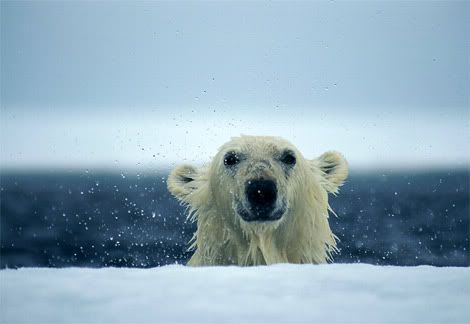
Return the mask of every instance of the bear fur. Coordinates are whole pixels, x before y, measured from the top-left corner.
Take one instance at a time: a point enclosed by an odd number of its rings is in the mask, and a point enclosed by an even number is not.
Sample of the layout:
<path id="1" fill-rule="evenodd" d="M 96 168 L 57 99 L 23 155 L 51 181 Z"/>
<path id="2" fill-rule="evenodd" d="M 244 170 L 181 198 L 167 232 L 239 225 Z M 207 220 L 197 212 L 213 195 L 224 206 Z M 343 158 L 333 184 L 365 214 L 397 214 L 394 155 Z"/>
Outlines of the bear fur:
<path id="1" fill-rule="evenodd" d="M 169 191 L 189 209 L 189 218 L 197 223 L 197 230 L 193 237 L 191 247 L 195 251 L 187 265 L 194 266 L 225 265 L 267 265 L 277 263 L 309 263 L 318 264 L 330 261 L 332 252 L 336 251 L 336 236 L 332 233 L 328 221 L 328 212 L 333 212 L 328 203 L 328 193 L 336 194 L 348 175 L 348 164 L 341 154 L 330 151 L 313 160 L 306 159 L 291 143 L 279 137 L 242 136 L 234 138 L 222 146 L 210 164 L 201 168 L 185 165 L 177 166 L 170 174 L 167 182 Z M 237 211 L 237 202 L 244 201 L 246 193 L 245 186 L 254 179 L 271 179 L 276 183 L 278 200 L 282 202 L 284 213 L 280 219 L 269 221 L 245 221 Z M 242 157 L 231 162 L 237 164 L 227 167 L 227 151 Z M 286 151 L 295 157 L 295 161 L 281 158 Z"/>

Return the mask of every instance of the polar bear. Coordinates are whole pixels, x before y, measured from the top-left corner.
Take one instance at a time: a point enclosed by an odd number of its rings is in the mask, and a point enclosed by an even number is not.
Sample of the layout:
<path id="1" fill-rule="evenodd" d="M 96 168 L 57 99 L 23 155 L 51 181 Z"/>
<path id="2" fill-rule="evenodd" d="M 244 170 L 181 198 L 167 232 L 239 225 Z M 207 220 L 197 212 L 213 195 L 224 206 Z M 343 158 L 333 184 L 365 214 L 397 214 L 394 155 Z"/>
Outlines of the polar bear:
<path id="1" fill-rule="evenodd" d="M 222 146 L 210 164 L 202 168 L 185 165 L 178 166 L 170 173 L 167 183 L 169 191 L 189 209 L 189 218 L 197 223 L 197 230 L 193 237 L 191 247 L 195 251 L 187 265 L 193 266 L 224 265 L 268 265 L 278 263 L 324 263 L 331 260 L 331 253 L 336 250 L 336 236 L 332 233 L 328 221 L 328 211 L 333 212 L 328 203 L 328 193 L 336 194 L 348 175 L 348 164 L 340 153 L 330 151 L 313 160 L 307 160 L 290 142 L 278 137 L 250 136 L 241 136 L 232 139 Z"/>

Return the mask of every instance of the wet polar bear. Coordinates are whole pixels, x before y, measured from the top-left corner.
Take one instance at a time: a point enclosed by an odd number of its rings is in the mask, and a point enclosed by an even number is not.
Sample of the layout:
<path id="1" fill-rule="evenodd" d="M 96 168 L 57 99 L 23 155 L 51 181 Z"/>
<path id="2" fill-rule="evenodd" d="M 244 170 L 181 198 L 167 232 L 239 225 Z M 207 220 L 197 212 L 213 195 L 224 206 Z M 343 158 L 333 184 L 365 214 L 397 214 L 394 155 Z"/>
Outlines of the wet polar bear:
<path id="1" fill-rule="evenodd" d="M 347 162 L 338 152 L 327 152 L 313 160 L 305 159 L 299 151 L 290 143 L 282 138 L 274 137 L 242 136 L 231 140 L 221 147 L 211 163 L 207 167 L 199 169 L 186 165 L 177 166 L 170 174 L 168 180 L 168 190 L 189 208 L 190 219 L 197 222 L 197 230 L 193 237 L 191 247 L 196 250 L 187 265 L 193 266 L 216 265 L 267 265 L 277 263 L 324 263 L 330 260 L 331 253 L 336 250 L 336 238 L 329 227 L 328 218 L 328 211 L 332 212 L 328 203 L 328 193 L 336 194 L 348 174 Z"/>

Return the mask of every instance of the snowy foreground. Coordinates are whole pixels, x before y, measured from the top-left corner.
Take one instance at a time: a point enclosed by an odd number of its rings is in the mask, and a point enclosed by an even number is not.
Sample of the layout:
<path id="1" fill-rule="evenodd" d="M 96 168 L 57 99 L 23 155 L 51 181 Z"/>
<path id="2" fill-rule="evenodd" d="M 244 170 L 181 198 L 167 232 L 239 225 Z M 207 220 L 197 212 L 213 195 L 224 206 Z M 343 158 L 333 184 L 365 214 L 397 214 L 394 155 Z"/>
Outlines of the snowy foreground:
<path id="1" fill-rule="evenodd" d="M 226 322 L 357 322 L 470 323 L 470 268 L 437 268 L 428 266 L 412 267 L 383 267 L 361 264 L 315 265 L 280 265 L 248 268 L 228 267 L 190 268 L 178 265 L 149 269 L 104 268 L 100 269 L 72 268 L 61 269 L 33 268 L 0 271 L 1 323 L 24 322 L 44 323 L 63 322 Z"/>

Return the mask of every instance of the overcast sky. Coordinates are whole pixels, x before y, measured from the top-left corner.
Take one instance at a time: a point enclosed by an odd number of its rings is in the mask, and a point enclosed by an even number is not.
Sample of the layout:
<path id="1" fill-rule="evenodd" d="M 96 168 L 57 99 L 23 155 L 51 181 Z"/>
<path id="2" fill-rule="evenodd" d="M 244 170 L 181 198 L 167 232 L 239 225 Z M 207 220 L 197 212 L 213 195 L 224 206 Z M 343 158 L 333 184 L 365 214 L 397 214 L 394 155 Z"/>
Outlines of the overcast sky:
<path id="1" fill-rule="evenodd" d="M 1 1 L 1 167 L 48 167 L 153 167 L 187 161 L 203 162 L 213 156 L 217 148 L 232 136 L 242 133 L 281 135 L 292 141 L 310 158 L 328 149 L 337 149 L 344 153 L 353 167 L 460 165 L 469 164 L 470 90 L 470 1 L 351 2 L 223 2 L 191 3 L 83 1 L 77 2 Z"/>

